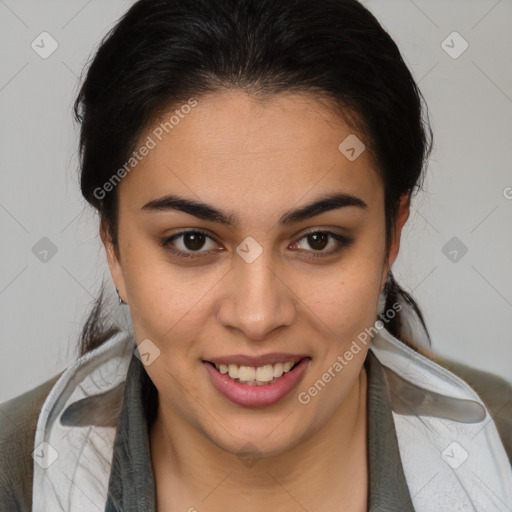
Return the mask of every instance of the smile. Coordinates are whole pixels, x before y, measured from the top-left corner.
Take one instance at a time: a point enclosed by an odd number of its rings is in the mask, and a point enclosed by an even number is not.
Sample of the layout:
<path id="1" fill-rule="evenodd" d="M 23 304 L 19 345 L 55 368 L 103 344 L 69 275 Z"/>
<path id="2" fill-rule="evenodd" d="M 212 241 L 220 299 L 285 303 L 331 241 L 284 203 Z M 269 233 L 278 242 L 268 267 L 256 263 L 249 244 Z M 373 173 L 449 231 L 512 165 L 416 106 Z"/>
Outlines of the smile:
<path id="1" fill-rule="evenodd" d="M 264 364 L 260 366 L 250 366 L 224 362 L 203 361 L 203 366 L 206 370 L 214 387 L 220 394 L 234 403 L 248 407 L 256 407 L 267 406 L 277 403 L 289 394 L 301 381 L 311 361 L 311 357 L 306 356 L 296 360 Z"/>
<path id="2" fill-rule="evenodd" d="M 272 383 L 279 379 L 283 374 L 291 371 L 298 362 L 288 361 L 284 363 L 267 364 L 263 366 L 255 367 L 233 364 L 220 364 L 212 363 L 221 374 L 226 374 L 232 379 L 237 382 L 248 385 L 267 385 Z"/>

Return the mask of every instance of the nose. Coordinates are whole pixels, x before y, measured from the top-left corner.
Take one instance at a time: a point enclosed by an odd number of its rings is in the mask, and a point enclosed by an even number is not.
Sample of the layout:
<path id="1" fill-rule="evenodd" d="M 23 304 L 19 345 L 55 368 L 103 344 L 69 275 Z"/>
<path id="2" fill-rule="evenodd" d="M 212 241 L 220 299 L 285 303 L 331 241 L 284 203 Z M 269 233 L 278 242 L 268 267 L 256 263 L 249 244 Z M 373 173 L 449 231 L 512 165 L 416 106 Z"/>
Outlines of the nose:
<path id="1" fill-rule="evenodd" d="M 288 283 L 282 271 L 275 264 L 272 268 L 271 254 L 264 251 L 256 260 L 249 263 L 241 257 L 236 256 L 231 273 L 228 277 L 228 285 L 217 312 L 217 319 L 223 326 L 241 331 L 246 338 L 257 341 L 265 340 L 279 327 L 291 325 L 296 314 L 296 307 L 297 299 L 292 291 L 293 285 Z"/>

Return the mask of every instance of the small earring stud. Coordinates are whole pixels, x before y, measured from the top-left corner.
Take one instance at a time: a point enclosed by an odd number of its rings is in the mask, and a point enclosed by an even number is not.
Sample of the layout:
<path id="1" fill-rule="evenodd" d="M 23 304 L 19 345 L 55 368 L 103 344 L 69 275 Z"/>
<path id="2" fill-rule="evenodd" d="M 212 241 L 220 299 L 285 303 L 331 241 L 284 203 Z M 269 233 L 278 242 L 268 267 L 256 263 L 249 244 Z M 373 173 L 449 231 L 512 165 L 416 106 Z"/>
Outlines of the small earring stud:
<path id="1" fill-rule="evenodd" d="M 116 288 L 116 290 L 119 300 L 119 305 L 126 305 L 126 302 L 124 302 L 120 295 L 118 288 Z"/>

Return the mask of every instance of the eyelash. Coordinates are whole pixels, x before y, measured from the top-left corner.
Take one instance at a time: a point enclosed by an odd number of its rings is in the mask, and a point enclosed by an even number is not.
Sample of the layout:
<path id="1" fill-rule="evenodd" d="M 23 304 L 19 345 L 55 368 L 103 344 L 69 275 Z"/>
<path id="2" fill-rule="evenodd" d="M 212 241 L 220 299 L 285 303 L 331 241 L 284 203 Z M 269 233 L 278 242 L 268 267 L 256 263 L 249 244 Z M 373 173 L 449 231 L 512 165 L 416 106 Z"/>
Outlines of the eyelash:
<path id="1" fill-rule="evenodd" d="M 348 247 L 353 244 L 354 240 L 353 238 L 328 231 L 322 230 L 316 230 L 305 233 L 295 244 L 313 234 L 324 234 L 337 241 L 338 247 L 333 250 L 327 251 L 307 251 L 313 253 L 307 257 L 312 259 L 320 257 L 325 257 L 333 255 Z M 171 248 L 169 244 L 176 239 L 184 235 L 191 234 L 202 234 L 214 241 L 216 241 L 205 232 L 201 230 L 196 229 L 194 230 L 183 231 L 166 238 L 162 240 L 161 244 L 166 250 L 179 257 L 184 259 L 191 260 L 203 257 L 206 255 L 198 251 L 194 251 L 191 253 L 186 253 L 182 251 Z"/>

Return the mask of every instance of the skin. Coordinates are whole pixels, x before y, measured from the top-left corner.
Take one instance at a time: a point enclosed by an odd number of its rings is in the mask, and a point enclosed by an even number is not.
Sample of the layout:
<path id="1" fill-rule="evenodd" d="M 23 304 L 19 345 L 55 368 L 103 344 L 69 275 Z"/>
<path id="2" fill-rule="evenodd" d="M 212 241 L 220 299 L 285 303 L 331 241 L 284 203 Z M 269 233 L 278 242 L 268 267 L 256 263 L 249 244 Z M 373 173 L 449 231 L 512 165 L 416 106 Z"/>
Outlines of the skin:
<path id="1" fill-rule="evenodd" d="M 385 251 L 384 188 L 367 150 L 351 162 L 337 148 L 353 131 L 340 116 L 308 94 L 279 95 L 261 102 L 241 91 L 231 90 L 198 99 L 198 105 L 122 180 L 117 189 L 119 200 L 118 260 L 103 225 L 100 230 L 113 280 L 130 311 L 137 342 L 150 338 L 161 354 L 145 369 L 159 391 L 159 411 L 149 434 L 156 483 L 158 510 L 255 511 L 264 506 L 283 511 L 334 510 L 342 502 L 348 511 L 366 510 L 368 486 L 367 447 L 366 373 L 363 366 L 368 347 L 360 343 L 362 350 L 306 406 L 297 401 L 298 392 L 307 390 L 349 347 L 358 334 L 375 324 L 379 296 L 399 249 L 401 230 L 409 215 L 409 196 L 402 197 L 390 251 Z M 238 406 L 216 392 L 201 362 L 213 356 L 241 353 L 252 355 L 271 352 L 305 353 L 312 359 L 299 387 L 273 406 L 252 408 Z M 170 193 L 201 201 L 240 216 L 240 226 L 232 228 L 176 210 L 153 212 L 140 210 L 145 203 Z M 365 201 L 367 209 L 353 206 L 335 209 L 284 227 L 277 222 L 282 214 L 333 192 L 351 193 Z M 198 227 L 209 235 L 198 249 L 183 235 L 168 245 L 199 257 L 189 260 L 172 255 L 160 242 L 171 235 Z M 324 230 L 353 237 L 354 241 L 336 253 L 313 258 L 314 254 L 332 252 L 339 244 L 329 237 L 322 246 L 304 234 Z M 250 235 L 264 250 L 252 264 L 241 258 L 235 248 Z M 250 467 L 236 453 L 251 442 L 257 458 Z M 151 134 L 152 126 L 141 137 L 141 141 Z"/>

